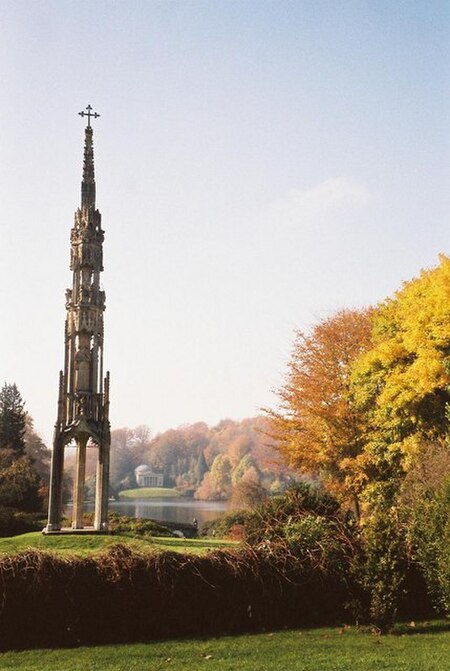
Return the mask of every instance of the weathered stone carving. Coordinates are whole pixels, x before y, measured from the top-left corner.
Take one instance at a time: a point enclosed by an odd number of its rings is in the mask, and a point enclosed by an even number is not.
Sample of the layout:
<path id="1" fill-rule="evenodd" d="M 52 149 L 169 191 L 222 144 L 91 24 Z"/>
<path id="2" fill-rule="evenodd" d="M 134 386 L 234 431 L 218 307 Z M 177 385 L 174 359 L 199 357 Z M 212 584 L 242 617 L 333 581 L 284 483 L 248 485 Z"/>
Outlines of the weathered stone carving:
<path id="1" fill-rule="evenodd" d="M 104 235 L 101 225 L 101 216 L 95 205 L 95 187 L 93 141 L 93 130 L 90 124 L 90 118 L 99 116 L 89 105 L 87 111 L 79 114 L 88 117 L 88 124 L 85 130 L 83 173 L 81 188 L 81 206 L 76 212 L 70 238 L 71 244 L 70 267 L 73 279 L 72 288 L 66 290 L 65 356 L 64 370 L 60 372 L 58 412 L 54 435 L 51 475 L 48 523 L 43 532 L 49 533 L 61 531 L 62 503 L 62 491 L 65 447 L 70 443 L 75 443 L 77 452 L 73 496 L 72 530 L 83 529 L 83 512 L 85 477 L 86 449 L 92 446 L 98 449 L 94 530 L 107 531 L 108 487 L 110 439 L 109 406 L 109 372 L 103 379 L 103 315 L 105 308 L 105 293 L 100 288 L 100 274 L 103 269 L 102 247 Z"/>

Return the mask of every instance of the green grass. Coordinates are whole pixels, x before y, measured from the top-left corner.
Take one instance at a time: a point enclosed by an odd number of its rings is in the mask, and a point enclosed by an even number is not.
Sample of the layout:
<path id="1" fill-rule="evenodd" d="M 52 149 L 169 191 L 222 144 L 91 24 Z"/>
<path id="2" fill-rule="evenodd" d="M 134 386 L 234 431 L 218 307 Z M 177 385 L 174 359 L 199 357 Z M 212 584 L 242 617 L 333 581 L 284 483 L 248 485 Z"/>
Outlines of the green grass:
<path id="1" fill-rule="evenodd" d="M 405 627 L 399 630 L 398 634 L 378 637 L 368 632 L 363 633 L 354 629 L 321 629 L 297 631 L 270 632 L 256 635 L 157 642 L 153 643 L 56 650 L 42 650 L 0 653 L 1 671 L 113 671 L 137 671 L 169 669 L 173 671 L 196 671 L 203 668 L 211 671 L 450 671 L 450 624 L 441 622 L 435 622 L 418 628 L 413 632 Z"/>
<path id="2" fill-rule="evenodd" d="M 143 487 L 141 488 L 126 490 L 119 492 L 119 499 L 140 499 L 163 498 L 175 498 L 180 496 L 180 494 L 177 490 L 169 488 L 147 488 Z"/>
<path id="3" fill-rule="evenodd" d="M 85 556 L 105 549 L 109 546 L 119 543 L 130 545 L 134 550 L 141 551 L 170 550 L 180 552 L 187 552 L 197 554 L 203 554 L 213 549 L 236 546 L 234 542 L 208 539 L 187 539 L 143 536 L 137 537 L 130 534 L 98 535 L 73 535 L 69 534 L 44 536 L 39 532 L 33 532 L 13 537 L 0 538 L 0 554 L 11 554 L 31 548 L 49 551 L 65 555 L 78 555 Z"/>

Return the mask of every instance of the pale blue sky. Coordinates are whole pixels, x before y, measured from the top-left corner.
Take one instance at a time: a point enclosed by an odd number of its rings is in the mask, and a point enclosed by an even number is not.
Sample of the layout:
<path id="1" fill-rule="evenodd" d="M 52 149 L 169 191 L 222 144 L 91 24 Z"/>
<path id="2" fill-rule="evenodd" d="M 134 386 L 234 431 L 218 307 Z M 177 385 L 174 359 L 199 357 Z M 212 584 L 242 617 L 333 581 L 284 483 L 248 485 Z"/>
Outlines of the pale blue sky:
<path id="1" fill-rule="evenodd" d="M 55 418 L 58 376 L 63 360 L 64 291 L 70 284 L 69 235 L 79 198 L 84 123 L 76 114 L 89 103 L 101 114 L 94 131 L 98 204 L 105 228 L 106 366 L 112 371 L 112 427 L 147 423 L 156 431 L 201 419 L 213 423 L 224 417 L 242 418 L 276 402 L 271 390 L 279 386 L 289 355 L 293 332 L 342 307 L 364 306 L 382 299 L 423 268 L 435 264 L 438 252 L 449 252 L 450 170 L 450 2 L 232 0 L 98 1 L 0 1 L 1 134 L 0 199 L 0 302 L 3 326 L 0 333 L 0 376 L 17 383 L 40 432 L 49 440 Z"/>

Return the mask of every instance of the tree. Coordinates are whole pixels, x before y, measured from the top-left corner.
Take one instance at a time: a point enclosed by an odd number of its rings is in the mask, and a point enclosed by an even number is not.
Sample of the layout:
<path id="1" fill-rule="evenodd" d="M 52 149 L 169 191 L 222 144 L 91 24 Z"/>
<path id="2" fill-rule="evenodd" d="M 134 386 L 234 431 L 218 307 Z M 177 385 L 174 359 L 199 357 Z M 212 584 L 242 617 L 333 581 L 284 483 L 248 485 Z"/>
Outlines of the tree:
<path id="1" fill-rule="evenodd" d="M 203 450 L 200 450 L 196 467 L 196 477 L 198 485 L 202 482 L 204 476 L 208 471 L 208 466 L 204 454 Z"/>
<path id="2" fill-rule="evenodd" d="M 25 451 L 25 442 L 26 418 L 27 414 L 24 409 L 24 404 L 19 391 L 15 383 L 9 384 L 5 382 L 0 392 L 0 448 L 2 460 L 6 459 L 9 463 L 13 458 L 23 455 Z"/>
<path id="3" fill-rule="evenodd" d="M 33 419 L 30 414 L 27 413 L 26 418 L 26 425 L 24 438 L 25 446 L 25 454 L 29 457 L 34 468 L 43 481 L 45 484 L 49 484 L 50 467 L 50 461 L 51 453 L 39 435 L 34 429 Z"/>
<path id="4" fill-rule="evenodd" d="M 124 489 L 128 489 L 136 487 L 136 483 L 134 470 L 138 465 L 142 463 L 143 453 L 139 437 L 135 440 L 135 435 L 133 430 L 125 427 L 112 431 L 111 436 L 111 457 L 110 480 L 111 490 L 116 493 Z"/>
<path id="5" fill-rule="evenodd" d="M 448 428 L 447 407 L 450 400 L 450 259 L 441 255 L 439 265 L 407 283 L 392 297 L 378 307 L 374 320 L 373 345 L 357 364 L 354 373 L 354 396 L 359 408 L 369 415 L 374 437 L 385 439 L 390 445 L 404 443 L 406 457 L 415 443 L 419 444 L 423 439 L 434 440 L 446 435 Z"/>
<path id="6" fill-rule="evenodd" d="M 16 385 L 5 383 L 0 393 L 0 505 L 26 511 L 39 511 L 42 507 L 43 499 L 42 480 L 34 464 L 34 459 L 41 450 L 41 446 L 36 444 L 37 437 L 32 430 L 32 420 L 24 410 L 24 402 Z"/>
<path id="7" fill-rule="evenodd" d="M 219 454 L 214 460 L 210 471 L 206 473 L 202 483 L 196 493 L 196 498 L 203 499 L 208 499 L 219 500 L 228 499 L 231 493 L 231 464 L 227 456 Z"/>
<path id="8" fill-rule="evenodd" d="M 231 500 L 231 504 L 232 508 L 253 508 L 264 503 L 268 498 L 267 490 L 260 484 L 253 480 L 245 480 L 243 479 L 236 484 L 233 488 Z"/>
<path id="9" fill-rule="evenodd" d="M 450 259 L 442 255 L 438 267 L 424 271 L 416 278 L 408 282 L 392 297 L 385 300 L 376 310 L 373 321 L 372 347 L 355 362 L 352 383 L 352 392 L 355 404 L 366 417 L 368 427 L 364 452 L 359 459 L 360 474 L 364 484 L 364 497 L 371 508 L 383 509 L 393 505 L 404 477 L 424 442 L 442 439 L 448 435 L 448 406 L 450 399 Z"/>
<path id="10" fill-rule="evenodd" d="M 269 433 L 277 442 L 278 448 L 288 459 L 291 466 L 299 469 L 302 473 L 319 476 L 327 486 L 343 499 L 350 499 L 359 514 L 359 495 L 361 486 L 358 478 L 357 459 L 363 448 L 366 430 L 365 415 L 354 406 L 351 396 L 351 368 L 356 359 L 371 346 L 372 309 L 342 310 L 315 325 L 308 333 L 297 331 L 285 385 L 279 391 L 280 411 L 267 411 L 271 421 Z"/>
<path id="11" fill-rule="evenodd" d="M 41 479 L 32 464 L 29 458 L 24 455 L 15 459 L 7 466 L 0 470 L 0 506 L 10 507 L 29 512 L 38 511 L 42 510 L 43 498 L 41 488 L 42 483 Z"/>
<path id="12" fill-rule="evenodd" d="M 233 485 L 237 485 L 242 478 L 248 473 L 251 472 L 255 474 L 254 480 L 259 483 L 260 477 L 256 465 L 255 459 L 250 454 L 246 454 L 240 461 L 236 467 L 232 472 L 232 481 Z"/>

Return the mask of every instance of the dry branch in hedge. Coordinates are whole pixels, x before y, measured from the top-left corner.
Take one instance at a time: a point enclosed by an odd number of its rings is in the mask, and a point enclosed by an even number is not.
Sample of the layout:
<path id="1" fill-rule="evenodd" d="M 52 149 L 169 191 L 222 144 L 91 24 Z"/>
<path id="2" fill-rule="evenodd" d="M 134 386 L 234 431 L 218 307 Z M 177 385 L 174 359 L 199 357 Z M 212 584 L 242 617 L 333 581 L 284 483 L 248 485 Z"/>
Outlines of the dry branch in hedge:
<path id="1" fill-rule="evenodd" d="M 85 558 L 74 557 L 68 558 L 32 550 L 0 559 L 0 648 L 57 647 L 118 642 L 144 641 L 158 638 L 244 632 L 278 627 L 322 624 L 343 620 L 345 616 L 343 603 L 349 600 L 349 587 L 339 575 L 300 560 L 275 544 L 266 543 L 256 548 L 247 546 L 234 550 L 217 550 L 205 556 L 185 555 L 169 552 L 150 554 L 138 553 L 122 545 L 115 545 L 103 554 Z"/>

